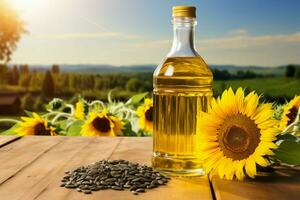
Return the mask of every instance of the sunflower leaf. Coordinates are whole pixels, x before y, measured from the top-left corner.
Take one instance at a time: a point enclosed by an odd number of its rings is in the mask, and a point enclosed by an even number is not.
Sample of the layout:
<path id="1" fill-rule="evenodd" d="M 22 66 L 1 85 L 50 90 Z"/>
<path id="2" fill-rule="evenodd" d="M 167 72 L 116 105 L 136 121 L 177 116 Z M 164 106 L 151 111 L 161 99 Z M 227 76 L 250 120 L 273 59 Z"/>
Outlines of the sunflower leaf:
<path id="1" fill-rule="evenodd" d="M 84 123 L 83 121 L 78 120 L 71 124 L 67 131 L 66 135 L 69 136 L 80 136 L 81 128 Z"/>
<path id="2" fill-rule="evenodd" d="M 279 149 L 274 150 L 275 156 L 278 159 L 282 162 L 287 164 L 294 165 L 300 165 L 300 143 L 292 140 L 286 140 L 282 142 L 278 148 Z"/>
<path id="3" fill-rule="evenodd" d="M 125 122 L 124 129 L 122 130 L 123 134 L 123 136 L 135 136 L 137 135 L 136 132 L 135 133 L 132 129 L 132 125 L 127 119 Z"/>
<path id="4" fill-rule="evenodd" d="M 29 117 L 33 117 L 33 112 L 26 110 L 24 110 L 25 114 Z"/>
<path id="5" fill-rule="evenodd" d="M 144 92 L 146 93 L 137 94 L 131 97 L 126 103 L 126 105 L 130 105 L 130 104 L 132 105 L 137 104 L 142 100 L 148 95 L 148 92 Z"/>
<path id="6" fill-rule="evenodd" d="M 16 124 L 9 129 L 0 133 L 0 135 L 16 135 L 17 133 L 16 134 L 16 129 L 20 127 L 19 123 Z"/>
<path id="7" fill-rule="evenodd" d="M 277 138 L 277 140 L 281 141 L 282 140 L 289 140 L 296 141 L 297 139 L 298 138 L 290 134 L 281 134 L 283 135 L 278 135 Z"/>

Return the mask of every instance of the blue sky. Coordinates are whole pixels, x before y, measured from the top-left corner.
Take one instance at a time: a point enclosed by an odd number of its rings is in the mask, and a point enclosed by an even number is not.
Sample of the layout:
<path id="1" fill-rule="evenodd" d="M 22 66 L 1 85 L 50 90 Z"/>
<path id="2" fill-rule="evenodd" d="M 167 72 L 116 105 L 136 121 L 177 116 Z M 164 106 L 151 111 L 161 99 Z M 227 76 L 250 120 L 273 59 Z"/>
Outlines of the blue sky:
<path id="1" fill-rule="evenodd" d="M 265 66 L 276 66 L 291 63 L 300 63 L 300 1 L 294 0 L 210 0 L 186 1 L 174 0 L 10 0 L 20 11 L 22 16 L 26 21 L 30 33 L 22 38 L 18 48 L 13 57 L 13 62 L 18 63 L 41 64 L 103 64 L 122 65 L 145 64 L 158 64 L 168 52 L 172 42 L 171 8 L 175 5 L 193 5 L 197 7 L 197 18 L 198 24 L 196 30 L 197 47 L 200 54 L 210 64 L 260 65 Z"/>

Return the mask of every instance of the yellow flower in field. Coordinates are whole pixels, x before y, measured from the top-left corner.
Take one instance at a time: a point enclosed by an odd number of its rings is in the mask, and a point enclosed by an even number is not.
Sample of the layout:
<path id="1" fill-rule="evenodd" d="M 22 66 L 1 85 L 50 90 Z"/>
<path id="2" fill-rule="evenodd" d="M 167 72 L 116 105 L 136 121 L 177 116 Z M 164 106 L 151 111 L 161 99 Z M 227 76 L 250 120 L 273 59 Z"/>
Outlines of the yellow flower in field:
<path id="1" fill-rule="evenodd" d="M 280 128 L 282 130 L 283 130 L 292 123 L 296 120 L 297 115 L 298 111 L 300 108 L 300 94 L 299 96 L 295 96 L 284 108 L 284 110 L 281 117 Z"/>
<path id="2" fill-rule="evenodd" d="M 81 131 L 81 135 L 86 136 L 111 136 L 120 135 L 122 131 L 123 125 L 122 121 L 117 117 L 113 116 L 109 116 L 106 111 L 103 111 L 99 113 L 92 112 L 89 117 L 85 123 L 82 127 Z"/>
<path id="3" fill-rule="evenodd" d="M 84 106 L 85 106 L 83 101 L 78 101 L 76 104 L 75 110 L 74 117 L 80 120 L 82 120 L 86 117 L 85 116 L 84 110 L 85 110 Z"/>
<path id="4" fill-rule="evenodd" d="M 244 170 L 252 179 L 257 173 L 256 168 L 256 164 L 265 167 L 270 163 L 263 157 L 267 155 L 273 155 L 272 149 L 278 148 L 273 142 L 279 132 L 276 126 L 278 122 L 272 118 L 274 111 L 271 104 L 263 104 L 259 105 L 259 98 L 255 91 L 244 97 L 244 91 L 240 87 L 235 94 L 231 88 L 224 91 L 221 98 L 213 99 L 208 111 L 208 113 L 203 113 L 200 117 L 201 121 L 198 125 L 198 129 L 203 132 L 199 139 L 203 142 L 201 148 L 202 152 L 203 166 L 207 173 L 218 174 L 221 178 L 225 178 L 231 180 L 234 176 L 241 181 L 245 177 Z"/>
<path id="5" fill-rule="evenodd" d="M 137 114 L 139 118 L 138 121 L 138 125 L 139 123 L 140 128 L 146 131 L 152 131 L 153 129 L 153 103 L 152 99 L 146 98 L 144 101 L 144 105 L 139 106 L 137 109 Z"/>
<path id="6" fill-rule="evenodd" d="M 40 117 L 38 114 L 34 113 L 32 118 L 28 117 L 22 117 L 20 118 L 24 121 L 20 123 L 20 127 L 16 129 L 17 134 L 21 136 L 31 135 L 35 135 L 54 136 L 56 135 L 55 130 L 56 129 L 48 125 L 47 121 Z"/>
<path id="7" fill-rule="evenodd" d="M 112 116 L 110 116 L 110 120 L 113 122 L 114 126 L 113 130 L 114 130 L 115 135 L 120 136 L 124 135 L 122 133 L 123 126 L 124 124 L 118 117 Z"/>

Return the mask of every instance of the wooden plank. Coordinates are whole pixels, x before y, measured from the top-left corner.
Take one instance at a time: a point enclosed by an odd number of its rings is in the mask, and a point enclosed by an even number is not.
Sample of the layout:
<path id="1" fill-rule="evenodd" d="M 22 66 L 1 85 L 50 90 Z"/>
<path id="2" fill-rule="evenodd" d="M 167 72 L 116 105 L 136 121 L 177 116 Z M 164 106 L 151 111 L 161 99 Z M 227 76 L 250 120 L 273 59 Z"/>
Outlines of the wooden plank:
<path id="1" fill-rule="evenodd" d="M 37 199 L 44 200 L 53 199 L 57 200 L 68 199 L 135 199 L 198 199 L 212 199 L 208 181 L 206 177 L 188 178 L 173 178 L 168 185 L 153 190 L 137 196 L 133 195 L 128 191 L 118 191 L 108 190 L 95 192 L 91 195 L 85 195 L 74 190 L 70 190 L 59 187 L 61 178 L 63 177 L 65 170 L 88 164 L 103 159 L 124 159 L 141 163 L 150 164 L 152 145 L 152 138 L 129 138 L 83 137 L 71 137 L 73 138 L 64 137 L 63 141 L 51 148 L 14 175 L 14 177 L 4 182 L 0 187 L 0 195 L 1 199 L 6 199 L 13 200 L 17 199 L 28 200 Z M 41 141 L 40 144 L 42 145 L 47 141 Z M 56 137 L 50 137 L 49 142 Z M 20 149 L 25 149 L 23 145 Z M 8 164 L 13 161 L 9 160 Z"/>
<path id="2" fill-rule="evenodd" d="M 0 185 L 20 171 L 22 169 L 31 163 L 45 152 L 60 142 L 64 137 L 59 137 L 53 138 L 49 141 L 48 137 L 42 137 L 28 136 L 20 139 L 10 144 L 0 148 Z"/>
<path id="3" fill-rule="evenodd" d="M 12 142 L 18 139 L 20 137 L 18 136 L 6 135 L 8 136 L 0 136 L 0 148 L 11 142 Z"/>
<path id="4" fill-rule="evenodd" d="M 83 165 L 89 164 L 98 160 L 105 159 L 109 157 L 119 142 L 120 138 L 110 138 L 100 137 L 96 138 L 90 137 L 64 137 L 64 140 L 53 148 L 46 152 L 32 163 L 17 174 L 11 179 L 0 186 L 0 194 L 1 198 L 10 200 L 19 199 L 25 200 L 30 199 L 53 199 L 57 200 L 62 199 L 67 199 L 70 193 L 74 193 L 79 194 L 75 191 L 73 191 L 59 187 L 61 178 L 63 177 L 65 170 L 74 168 Z M 47 139 L 51 141 L 52 137 Z M 44 143 L 45 141 L 40 142 Z"/>
<path id="5" fill-rule="evenodd" d="M 186 178 L 174 178 L 170 181 L 168 185 L 162 187 L 147 191 L 148 192 L 135 196 L 129 191 L 119 191 L 107 190 L 95 192 L 91 195 L 86 195 L 76 192 L 71 192 L 67 199 L 72 200 L 72 199 L 93 200 L 103 199 L 118 200 L 120 199 L 125 200 L 135 199 L 152 200 L 163 200 L 170 199 L 174 200 L 191 199 L 202 199 L 200 200 L 212 199 L 210 188 L 208 180 L 206 176 L 202 177 Z M 113 153 L 110 159 L 125 159 L 133 162 L 137 162 L 143 164 L 151 165 L 152 145 L 152 138 L 140 138 L 137 137 L 133 138 L 123 138 L 120 144 L 117 148 Z"/>
<path id="6" fill-rule="evenodd" d="M 222 180 L 214 176 L 212 182 L 215 195 L 217 200 L 243 200 L 247 199 L 264 200 L 287 200 L 300 199 L 300 169 L 293 169 L 289 168 L 279 167 L 272 173 L 264 173 L 252 180 L 248 179 L 242 182 L 234 181 L 230 181 Z"/>

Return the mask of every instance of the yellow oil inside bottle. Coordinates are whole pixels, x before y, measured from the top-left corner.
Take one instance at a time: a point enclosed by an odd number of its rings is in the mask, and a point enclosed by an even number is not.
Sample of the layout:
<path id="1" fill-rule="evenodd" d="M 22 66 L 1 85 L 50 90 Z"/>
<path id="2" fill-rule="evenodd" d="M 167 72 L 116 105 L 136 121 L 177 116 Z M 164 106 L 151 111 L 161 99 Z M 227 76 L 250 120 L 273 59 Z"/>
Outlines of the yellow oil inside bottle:
<path id="1" fill-rule="evenodd" d="M 158 67 L 154 73 L 154 89 L 153 93 L 154 103 L 153 151 L 152 164 L 154 168 L 171 174 L 180 175 L 180 174 L 191 175 L 202 173 L 202 162 L 200 158 L 201 153 L 199 148 L 201 141 L 199 138 L 201 131 L 197 129 L 197 124 L 202 122 L 199 116 L 202 111 L 206 111 L 212 96 L 212 83 L 213 77 L 211 72 L 207 65 L 201 57 L 169 57 Z"/>

